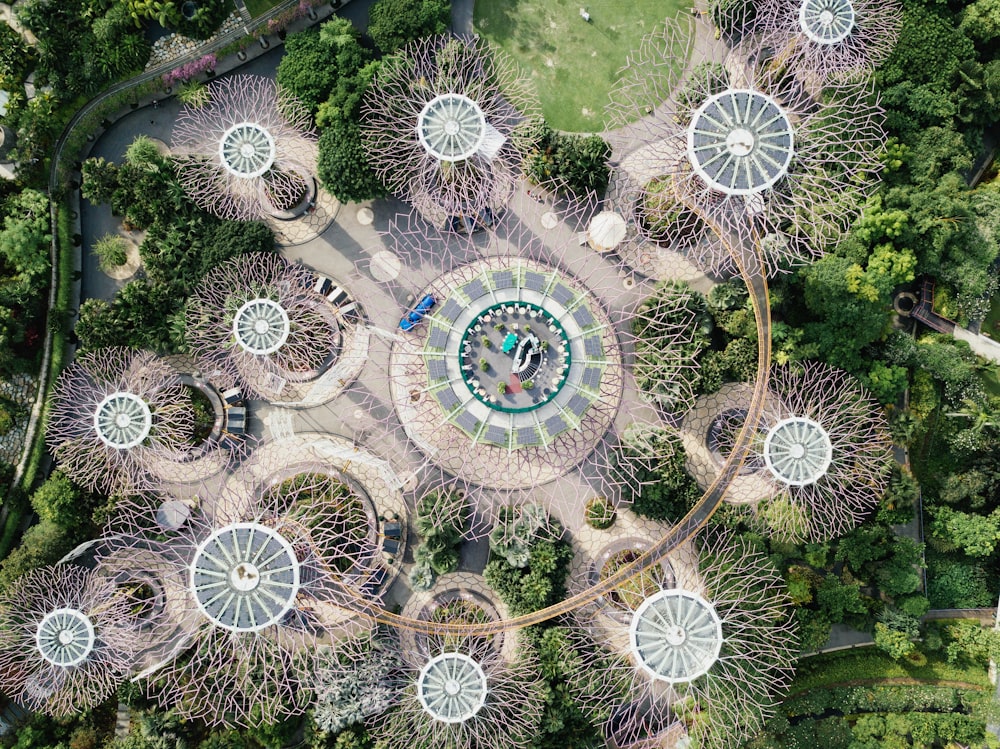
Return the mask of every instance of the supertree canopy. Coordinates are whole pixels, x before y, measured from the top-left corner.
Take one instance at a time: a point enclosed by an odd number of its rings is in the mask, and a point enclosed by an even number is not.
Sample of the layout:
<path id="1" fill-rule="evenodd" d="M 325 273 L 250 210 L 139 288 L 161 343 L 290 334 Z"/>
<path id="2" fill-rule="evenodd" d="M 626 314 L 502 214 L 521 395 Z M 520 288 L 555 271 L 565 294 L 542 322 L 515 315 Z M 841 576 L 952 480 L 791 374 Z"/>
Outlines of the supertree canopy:
<path id="1" fill-rule="evenodd" d="M 132 490 L 146 482 L 148 471 L 164 459 L 178 465 L 194 453 L 194 417 L 189 396 L 178 373 L 152 353 L 116 347 L 93 351 L 81 356 L 62 372 L 53 389 L 51 414 L 47 427 L 47 441 L 59 465 L 68 476 L 82 485 L 111 493 Z"/>
<path id="2" fill-rule="evenodd" d="M 305 107 L 281 90 L 273 80 L 260 76 L 236 75 L 212 82 L 208 87 L 207 103 L 186 105 L 175 120 L 171 148 L 176 159 L 179 178 L 191 197 L 206 210 L 226 219 L 252 220 L 288 210 L 298 204 L 314 186 L 317 154 L 317 139 L 311 128 L 311 118 Z"/>
<path id="3" fill-rule="evenodd" d="M 391 743 L 410 736 L 415 745 L 435 749 L 473 749 L 487 746 L 502 749 L 515 749 L 527 745 L 537 730 L 544 702 L 536 667 L 524 654 L 511 661 L 499 648 L 497 638 L 472 635 L 420 634 L 403 636 L 413 642 L 391 641 L 399 667 L 395 674 L 398 686 L 394 707 L 369 720 L 372 734 Z M 450 613 L 438 618 L 442 623 L 455 622 L 457 614 Z"/>
<path id="4" fill-rule="evenodd" d="M 891 441 L 884 413 L 854 377 L 840 370 L 818 362 L 807 362 L 798 366 L 774 366 L 769 382 L 771 393 L 748 462 L 764 485 L 755 489 L 751 483 L 731 488 L 732 502 L 751 507 L 765 530 L 781 538 L 795 542 L 806 540 L 819 542 L 848 532 L 876 507 L 886 489 L 891 465 Z M 723 453 L 728 452 L 728 444 L 743 421 L 742 411 L 736 410 L 721 414 L 716 429 Z"/>
<path id="5" fill-rule="evenodd" d="M 731 534 L 714 532 L 698 543 L 696 568 L 676 581 L 642 572 L 626 583 L 615 599 L 602 598 L 577 610 L 571 640 L 576 668 L 572 682 L 590 716 L 600 722 L 608 741 L 622 747 L 660 735 L 690 736 L 702 747 L 736 747 L 759 730 L 791 677 L 791 664 L 797 654 L 790 607 L 783 581 L 765 556 Z"/>
<path id="6" fill-rule="evenodd" d="M 610 116 L 614 126 L 623 127 L 644 111 L 653 112 L 630 128 L 632 143 L 615 176 L 611 199 L 631 216 L 652 247 L 681 245 L 690 257 L 709 269 L 727 268 L 734 253 L 740 264 L 754 266 L 758 249 L 769 274 L 821 255 L 843 232 L 877 182 L 880 150 L 885 140 L 882 111 L 863 86 L 843 83 L 828 87 L 821 101 L 813 100 L 805 89 L 747 56 L 744 48 L 729 49 L 725 43 L 669 19 L 663 28 L 646 37 L 630 59 L 613 94 Z M 686 50 L 688 59 L 704 60 L 689 71 L 677 65 L 677 50 Z M 642 272 L 650 272 L 650 263 L 634 257 L 629 261 Z M 696 232 L 698 241 L 684 237 Z"/>
<path id="7" fill-rule="evenodd" d="M 276 253 L 252 253 L 232 259 L 209 272 L 188 300 L 186 322 L 187 339 L 192 352 L 209 375 L 231 378 L 246 390 L 264 397 L 279 399 L 287 384 L 315 379 L 335 358 L 341 342 L 340 321 L 336 308 L 323 296 L 314 290 L 314 275 L 302 266 L 292 265 Z"/>
<path id="8" fill-rule="evenodd" d="M 182 499 L 149 492 L 122 500 L 107 533 L 108 557 L 120 556 L 123 550 L 151 550 L 172 562 L 173 574 L 162 575 L 167 599 L 184 602 L 176 617 L 186 634 L 180 649 L 146 671 L 151 696 L 185 716 L 232 726 L 261 725 L 304 710 L 311 700 L 310 676 L 313 672 L 318 638 L 326 631 L 378 602 L 378 591 L 368 586 L 375 567 L 375 512 L 368 497 L 345 476 L 319 465 L 302 465 L 287 475 L 261 479 L 248 470 L 231 476 L 225 485 L 203 486 L 196 494 Z M 182 521 L 165 527 L 160 520 L 164 501 L 183 505 Z"/>
<path id="9" fill-rule="evenodd" d="M 137 623 L 131 614 L 133 601 L 109 579 L 75 566 L 60 565 L 32 570 L 16 581 L 0 601 L 0 689 L 5 695 L 26 708 L 60 716 L 87 710 L 105 700 L 124 680 L 133 666 L 140 639 Z"/>
<path id="10" fill-rule="evenodd" d="M 766 0 L 759 7 L 747 30 L 750 34 L 759 33 L 759 43 L 773 51 L 775 65 L 787 64 L 808 76 L 815 75 L 826 81 L 835 77 L 869 73 L 887 57 L 894 46 L 900 30 L 902 11 L 901 5 L 893 0 Z"/>
<path id="11" fill-rule="evenodd" d="M 528 81 L 504 54 L 481 38 L 439 36 L 416 41 L 384 61 L 362 104 L 361 124 L 367 150 L 378 175 L 393 193 L 415 205 L 430 220 L 440 226 L 448 217 L 477 216 L 504 208 L 520 179 L 522 161 L 539 134 L 540 117 L 538 105 Z"/>

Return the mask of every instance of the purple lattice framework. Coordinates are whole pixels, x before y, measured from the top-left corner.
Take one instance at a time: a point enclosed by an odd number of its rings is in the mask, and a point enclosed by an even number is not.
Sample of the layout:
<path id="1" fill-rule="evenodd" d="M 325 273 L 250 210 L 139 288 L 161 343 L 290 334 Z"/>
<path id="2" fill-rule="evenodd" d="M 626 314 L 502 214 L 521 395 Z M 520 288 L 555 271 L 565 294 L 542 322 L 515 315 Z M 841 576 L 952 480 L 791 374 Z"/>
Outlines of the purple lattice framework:
<path id="1" fill-rule="evenodd" d="M 416 745 L 437 749 L 487 747 L 514 749 L 526 745 L 536 733 L 544 703 L 537 667 L 528 656 L 499 650 L 503 638 L 445 634 L 419 635 L 405 633 L 384 639 L 382 646 L 392 652 L 399 667 L 388 675 L 395 688 L 394 707 L 365 720 L 375 738 L 395 745 L 406 736 Z M 442 623 L 473 623 L 467 612 L 442 615 Z"/>
<path id="2" fill-rule="evenodd" d="M 736 747 L 759 730 L 789 682 L 798 644 L 784 581 L 764 555 L 730 532 L 712 532 L 696 543 L 699 547 L 697 571 L 677 588 L 661 587 L 648 578 L 644 598 L 634 599 L 639 586 L 633 586 L 617 606 L 603 598 L 576 611 L 567 642 L 578 666 L 570 682 L 586 712 L 599 724 L 608 740 L 619 746 L 638 744 L 653 736 L 690 734 L 699 746 L 721 749 Z M 679 603 L 687 616 L 660 622 L 672 625 L 645 632 L 635 626 L 663 597 Z M 691 669 L 691 661 L 657 661 L 655 653 L 682 651 L 692 642 L 698 667 L 691 672 L 692 680 L 664 676 L 668 668 Z M 702 650 L 701 646 L 721 633 L 721 644 Z"/>
<path id="3" fill-rule="evenodd" d="M 300 463 L 292 454 L 287 472 L 268 476 L 249 468 L 182 498 L 149 492 L 123 499 L 108 529 L 105 556 L 114 560 L 130 550 L 150 550 L 171 563 L 173 574 L 150 570 L 159 577 L 176 623 L 185 634 L 182 648 L 144 671 L 150 696 L 184 716 L 216 725 L 243 726 L 270 724 L 305 710 L 312 700 L 311 683 L 318 639 L 380 605 L 377 523 L 369 498 L 346 477 L 318 463 Z"/>
<path id="4" fill-rule="evenodd" d="M 749 504 L 764 530 L 784 540 L 818 542 L 844 534 L 861 522 L 878 504 L 886 489 L 892 463 L 891 440 L 884 412 L 855 378 L 843 371 L 818 362 L 806 362 L 799 365 L 773 366 L 769 385 L 773 395 L 753 441 L 751 464 L 771 486 L 771 497 Z M 732 499 L 741 504 L 751 499 L 737 494 Z"/>
<path id="5" fill-rule="evenodd" d="M 104 700 L 124 681 L 134 664 L 134 656 L 139 646 L 140 634 L 130 611 L 133 601 L 111 581 L 75 566 L 61 565 L 32 570 L 16 581 L 0 602 L 0 688 L 6 696 L 31 711 L 42 711 L 55 716 L 63 716 L 90 709 Z"/>
<path id="6" fill-rule="evenodd" d="M 305 382 L 316 378 L 334 359 L 339 350 L 341 335 L 336 310 L 328 300 L 314 290 L 315 276 L 304 267 L 291 264 L 275 253 L 252 253 L 230 260 L 209 272 L 189 299 L 186 320 L 187 339 L 192 353 L 211 379 L 232 379 L 245 390 L 264 398 L 280 400 L 282 391 L 288 382 Z"/>
<path id="7" fill-rule="evenodd" d="M 366 148 L 376 173 L 393 193 L 416 206 L 427 219 L 440 226 L 450 217 L 475 216 L 499 212 L 509 201 L 520 178 L 524 158 L 540 133 L 541 115 L 530 81 L 503 52 L 479 37 L 436 36 L 414 42 L 395 55 L 385 59 L 362 104 L 361 124 Z"/>
<path id="8" fill-rule="evenodd" d="M 623 249 L 630 264 L 642 273 L 656 276 L 656 255 L 662 251 L 681 253 L 711 272 L 731 272 L 733 253 L 745 267 L 756 268 L 759 248 L 768 275 L 814 259 L 841 236 L 875 186 L 884 142 L 883 112 L 865 85 L 841 82 L 826 88 L 822 101 L 814 101 L 804 87 L 757 63 L 752 55 L 716 40 L 704 21 L 671 21 L 645 38 L 630 57 L 609 106 L 610 126 L 629 133 L 608 195 L 613 205 L 633 222 L 645 240 Z M 684 69 L 677 60 L 701 60 L 694 69 Z"/>
<path id="9" fill-rule="evenodd" d="M 208 87 L 209 101 L 202 106 L 186 105 L 174 122 L 171 150 L 176 159 L 179 179 L 190 196 L 207 211 L 226 219 L 253 220 L 286 211 L 298 205 L 314 187 L 317 153 L 317 140 L 308 111 L 300 102 L 281 90 L 273 80 L 262 76 L 236 75 L 212 82 Z"/>
<path id="10" fill-rule="evenodd" d="M 119 347 L 85 353 L 62 372 L 53 390 L 50 418 L 47 427 L 47 442 L 62 470 L 77 483 L 109 493 L 126 493 L 149 483 L 147 471 L 165 460 L 181 464 L 186 456 L 194 457 L 198 448 L 192 444 L 194 416 L 190 398 L 177 372 L 152 353 Z"/>
<path id="11" fill-rule="evenodd" d="M 757 10 L 755 18 L 748 28 L 749 33 L 760 33 L 759 44 L 774 51 L 773 65 L 788 65 L 806 76 L 818 76 L 824 81 L 838 78 L 870 73 L 889 56 L 899 35 L 902 16 L 902 6 L 893 0 L 766 0 Z"/>
<path id="12" fill-rule="evenodd" d="M 584 214 L 544 233 L 535 228 L 545 207 L 526 199 L 473 239 L 435 230 L 414 216 L 397 217 L 384 237 L 387 248 L 421 273 L 407 279 L 417 300 L 429 294 L 436 300 L 428 315 L 392 345 L 390 368 L 394 412 L 385 418 L 389 430 L 402 430 L 439 470 L 425 473 L 432 487 L 458 485 L 486 517 L 494 517 L 502 507 L 539 501 L 562 522 L 572 522 L 573 512 L 594 495 L 619 501 L 624 489 L 641 484 L 636 464 L 649 456 L 622 450 L 630 426 L 638 422 L 652 429 L 664 427 L 662 410 L 685 407 L 696 362 L 697 317 L 680 304 L 663 308 L 651 285 L 637 285 L 615 255 L 581 247 L 576 227 L 588 225 Z M 567 335 L 570 366 L 564 384 L 546 376 L 535 383 L 538 404 L 519 411 L 517 400 L 509 395 L 510 380 L 486 379 L 501 366 L 495 356 L 508 332 L 519 339 L 531 333 L 552 338 L 546 356 L 561 357 L 557 328 Z M 655 346 L 637 339 L 655 326 Z M 675 383 L 657 391 L 646 386 L 652 381 Z M 654 299 L 645 305 L 638 302 L 647 295 Z"/>

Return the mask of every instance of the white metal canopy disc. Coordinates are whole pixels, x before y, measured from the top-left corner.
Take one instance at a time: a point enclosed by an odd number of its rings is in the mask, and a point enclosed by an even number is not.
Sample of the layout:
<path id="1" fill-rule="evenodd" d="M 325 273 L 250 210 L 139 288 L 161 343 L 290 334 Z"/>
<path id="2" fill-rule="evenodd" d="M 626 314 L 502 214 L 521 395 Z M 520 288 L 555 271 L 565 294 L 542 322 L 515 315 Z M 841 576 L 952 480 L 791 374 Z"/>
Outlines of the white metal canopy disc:
<path id="1" fill-rule="evenodd" d="M 44 659 L 55 666 L 70 667 L 84 662 L 93 650 L 95 642 L 95 631 L 91 620 L 81 611 L 69 608 L 60 608 L 47 613 L 38 625 L 35 638 L 38 649 Z"/>
<path id="2" fill-rule="evenodd" d="M 488 689 L 486 676 L 480 665 L 470 656 L 455 652 L 439 654 L 429 660 L 420 671 L 417 682 L 417 695 L 423 709 L 435 719 L 447 723 L 461 723 L 477 714 L 485 703 Z"/>
<path id="3" fill-rule="evenodd" d="M 811 41 L 823 45 L 832 45 L 841 42 L 849 36 L 854 28 L 856 20 L 855 13 L 851 0 L 802 0 L 799 11 L 799 20 L 802 30 Z"/>
<path id="4" fill-rule="evenodd" d="M 487 132 L 487 125 L 483 111 L 475 101 L 461 94 L 450 93 L 437 96 L 426 104 L 417 119 L 417 134 L 420 142 L 427 152 L 439 160 L 451 162 L 466 160 L 478 152 L 483 145 Z"/>
<path id="5" fill-rule="evenodd" d="M 268 355 L 280 349 L 287 339 L 290 331 L 290 325 L 287 313 L 279 303 L 267 298 L 255 298 L 242 305 L 233 317 L 233 334 L 239 346 L 253 355 Z"/>
<path id="6" fill-rule="evenodd" d="M 258 124 L 243 122 L 232 126 L 223 135 L 219 144 L 219 154 L 222 164 L 230 173 L 242 178 L 252 178 L 261 176 L 269 170 L 275 161 L 276 151 L 274 139 L 268 131 Z"/>
<path id="7" fill-rule="evenodd" d="M 706 99 L 693 115 L 687 133 L 687 154 L 693 169 L 709 187 L 729 195 L 753 195 L 771 187 L 786 174 L 794 152 L 794 136 L 791 122 L 782 108 L 774 99 L 760 92 L 747 89 L 731 89 Z"/>
<path id="8" fill-rule="evenodd" d="M 94 428 L 100 440 L 107 445 L 116 449 L 130 449 L 142 443 L 149 435 L 152 425 L 152 415 L 147 403 L 139 396 L 126 392 L 115 392 L 104 398 L 98 405 L 94 414 Z"/>
<path id="9" fill-rule="evenodd" d="M 792 417 L 780 421 L 769 430 L 764 442 L 763 454 L 767 467 L 778 480 L 793 486 L 805 486 L 816 482 L 826 474 L 832 460 L 832 443 L 826 431 L 819 423 L 804 417 Z"/>
<path id="10" fill-rule="evenodd" d="M 219 626 L 233 631 L 248 632 L 258 631 L 279 621 L 293 607 L 300 583 L 300 568 L 292 546 L 277 532 L 258 523 L 246 522 L 228 525 L 216 531 L 197 548 L 190 569 L 190 588 L 198 607 L 205 616 Z"/>
<path id="11" fill-rule="evenodd" d="M 629 644 L 636 663 L 652 678 L 671 683 L 690 682 L 708 672 L 719 656 L 723 640 L 722 624 L 713 606 L 697 594 L 681 589 L 670 589 L 657 592 L 645 599 L 633 615 L 629 630 Z"/>

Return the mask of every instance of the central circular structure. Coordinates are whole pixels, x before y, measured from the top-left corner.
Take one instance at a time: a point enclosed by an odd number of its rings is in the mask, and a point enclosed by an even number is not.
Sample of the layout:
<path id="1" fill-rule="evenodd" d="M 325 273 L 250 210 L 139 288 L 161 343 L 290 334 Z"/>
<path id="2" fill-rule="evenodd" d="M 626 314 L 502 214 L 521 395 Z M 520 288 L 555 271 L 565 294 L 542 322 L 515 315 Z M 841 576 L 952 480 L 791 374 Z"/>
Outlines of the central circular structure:
<path id="1" fill-rule="evenodd" d="M 435 719 L 447 723 L 461 723 L 476 715 L 485 703 L 488 691 L 487 678 L 481 666 L 470 656 L 455 652 L 439 654 L 429 660 L 420 671 L 417 682 L 417 696 L 423 709 Z"/>
<path id="2" fill-rule="evenodd" d="M 268 298 L 255 298 L 243 304 L 234 315 L 232 327 L 234 336 L 239 346 L 253 355 L 269 355 L 280 349 L 287 339 L 290 331 L 290 324 L 288 314 L 280 304 Z"/>
<path id="3" fill-rule="evenodd" d="M 855 12 L 851 0 L 803 0 L 799 9 L 799 22 L 803 31 L 810 40 L 820 45 L 832 45 L 844 41 L 853 31 L 856 21 Z"/>
<path id="4" fill-rule="evenodd" d="M 88 616 L 79 610 L 68 608 L 60 608 L 47 613 L 38 625 L 35 638 L 38 649 L 44 659 L 55 666 L 70 667 L 84 662 L 93 650 L 96 638 L 94 626 Z"/>
<path id="5" fill-rule="evenodd" d="M 771 187 L 786 174 L 794 152 L 794 135 L 789 117 L 776 101 L 763 93 L 747 89 L 731 89 L 707 99 L 693 114 L 687 133 L 688 157 L 696 173 L 712 188 L 728 195 L 752 195 Z"/>
<path id="6" fill-rule="evenodd" d="M 763 454 L 766 466 L 779 481 L 792 486 L 805 486 L 816 482 L 826 474 L 832 460 L 832 443 L 827 432 L 819 423 L 804 417 L 792 417 L 780 421 L 768 431 L 764 443 Z"/>
<path id="7" fill-rule="evenodd" d="M 100 402 L 94 414 L 94 427 L 100 440 L 107 445 L 116 449 L 130 449 L 142 443 L 149 435 L 152 425 L 152 415 L 148 404 L 137 395 L 126 392 L 117 392 L 109 395 Z"/>
<path id="8" fill-rule="evenodd" d="M 508 305 L 498 304 L 488 308 L 468 325 L 460 342 L 459 357 L 462 376 L 474 397 L 489 408 L 503 412 L 518 413 L 536 410 L 557 396 L 566 381 L 571 362 L 568 337 L 560 322 L 539 305 L 523 302 L 512 312 Z M 494 393 L 505 397 L 499 399 L 490 396 Z M 537 387 L 541 394 L 532 393 Z"/>
<path id="9" fill-rule="evenodd" d="M 478 104 L 467 96 L 453 93 L 436 96 L 424 106 L 417 119 L 417 133 L 420 143 L 429 154 L 440 160 L 451 162 L 466 160 L 478 152 L 484 141 L 487 132 L 485 116 Z"/>
<path id="10" fill-rule="evenodd" d="M 660 590 L 645 599 L 633 615 L 629 630 L 629 646 L 637 664 L 649 675 L 655 679 L 672 683 L 690 682 L 708 672 L 719 656 L 723 640 L 722 624 L 713 606 L 697 594 L 681 589 Z"/>
<path id="11" fill-rule="evenodd" d="M 614 325 L 594 295 L 561 271 L 538 262 L 495 258 L 461 266 L 437 279 L 417 297 L 436 300 L 417 324 L 395 342 L 390 365 L 393 403 L 409 437 L 440 466 L 453 475 L 486 487 L 512 489 L 539 485 L 569 472 L 583 461 L 612 424 L 622 399 L 624 365 Z"/>
<path id="12" fill-rule="evenodd" d="M 224 133 L 219 143 L 219 155 L 222 165 L 233 175 L 243 178 L 252 178 L 261 176 L 271 168 L 276 158 L 276 150 L 274 138 L 263 126 L 248 122 L 242 122 L 231 127 Z"/>
<path id="13" fill-rule="evenodd" d="M 278 622 L 294 605 L 300 582 L 300 568 L 292 546 L 277 532 L 258 523 L 247 522 L 232 524 L 219 529 L 199 545 L 190 568 L 190 587 L 199 609 L 216 625 L 234 631 L 256 631 Z"/>

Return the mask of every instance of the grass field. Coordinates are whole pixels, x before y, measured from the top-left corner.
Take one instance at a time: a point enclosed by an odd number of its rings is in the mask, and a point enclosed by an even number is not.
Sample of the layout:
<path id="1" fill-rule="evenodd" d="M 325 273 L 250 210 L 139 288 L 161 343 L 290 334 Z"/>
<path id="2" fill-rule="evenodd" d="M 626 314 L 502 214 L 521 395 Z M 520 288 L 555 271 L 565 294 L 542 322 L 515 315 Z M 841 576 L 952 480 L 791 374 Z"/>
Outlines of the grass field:
<path id="1" fill-rule="evenodd" d="M 608 101 L 608 95 L 629 52 L 638 47 L 640 39 L 664 19 L 688 8 L 691 1 L 673 0 L 476 0 L 473 25 L 478 33 L 503 47 L 533 77 L 546 120 L 555 129 L 579 132 L 601 132 L 604 128 L 604 109 Z M 581 6 L 586 9 L 592 19 L 587 23 L 580 15 Z"/>
<path id="2" fill-rule="evenodd" d="M 280 2 L 280 0 L 245 0 L 246 6 L 251 15 L 251 17 L 256 18 L 265 13 Z"/>

